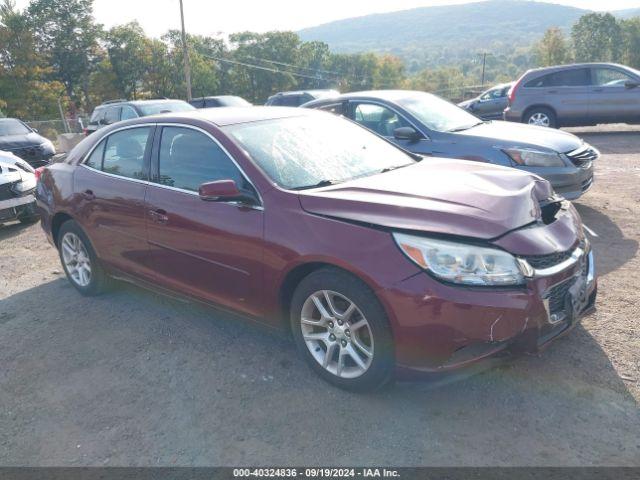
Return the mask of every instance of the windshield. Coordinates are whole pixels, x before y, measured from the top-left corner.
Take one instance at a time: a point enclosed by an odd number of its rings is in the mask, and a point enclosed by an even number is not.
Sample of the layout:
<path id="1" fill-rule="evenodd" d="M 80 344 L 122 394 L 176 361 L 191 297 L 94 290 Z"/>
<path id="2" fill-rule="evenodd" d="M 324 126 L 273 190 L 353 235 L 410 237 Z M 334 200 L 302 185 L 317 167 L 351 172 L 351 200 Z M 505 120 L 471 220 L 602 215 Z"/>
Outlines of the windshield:
<path id="1" fill-rule="evenodd" d="M 21 135 L 27 134 L 32 131 L 21 122 L 14 119 L 4 119 L 0 121 L 0 136 Z"/>
<path id="2" fill-rule="evenodd" d="M 381 172 L 381 171 L 415 163 L 410 156 L 367 130 L 347 120 L 322 114 L 235 125 L 226 129 L 248 153 L 256 164 L 275 182 L 283 188 L 292 189 L 310 188 L 325 182 L 337 183 Z"/>
<path id="3" fill-rule="evenodd" d="M 144 104 L 138 104 L 137 106 L 140 110 L 144 116 L 152 115 L 161 113 L 176 112 L 188 111 L 195 110 L 195 107 L 183 101 L 172 101 L 168 102 L 164 102 Z"/>
<path id="4" fill-rule="evenodd" d="M 417 93 L 409 97 L 398 100 L 397 103 L 413 115 L 429 129 L 440 132 L 455 131 L 469 128 L 481 122 L 479 119 L 461 108 L 432 94 L 424 93 Z"/>

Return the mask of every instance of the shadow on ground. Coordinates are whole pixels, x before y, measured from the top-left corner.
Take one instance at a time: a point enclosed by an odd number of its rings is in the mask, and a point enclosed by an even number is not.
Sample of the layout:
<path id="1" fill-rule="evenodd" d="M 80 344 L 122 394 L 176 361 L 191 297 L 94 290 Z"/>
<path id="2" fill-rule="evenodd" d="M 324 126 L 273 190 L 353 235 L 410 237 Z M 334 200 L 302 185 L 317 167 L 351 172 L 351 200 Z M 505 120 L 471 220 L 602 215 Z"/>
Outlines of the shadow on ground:
<path id="1" fill-rule="evenodd" d="M 611 217 L 589 206 L 582 204 L 578 201 L 574 203 L 585 225 L 595 230 L 597 237 L 589 235 L 596 254 L 596 267 L 599 275 L 605 275 L 616 270 L 630 261 L 636 256 L 638 249 L 638 241 L 634 239 L 625 237 L 621 230 Z"/>
<path id="2" fill-rule="evenodd" d="M 301 361 L 289 339 L 267 333 L 216 310 L 185 304 L 127 286 L 97 298 L 83 298 L 62 278 L 6 298 L 0 310 L 0 386 L 0 464 L 23 465 L 381 465 L 634 465 L 640 457 L 638 408 L 600 346 L 582 327 L 555 343 L 539 357 L 520 357 L 501 367 L 436 388 L 428 383 L 401 383 L 377 394 L 359 395 L 339 391 L 317 378 Z"/>
<path id="3" fill-rule="evenodd" d="M 634 154 L 640 152 L 640 131 L 583 131 L 572 129 L 571 133 L 582 138 L 587 142 L 596 147 L 603 154 Z"/>

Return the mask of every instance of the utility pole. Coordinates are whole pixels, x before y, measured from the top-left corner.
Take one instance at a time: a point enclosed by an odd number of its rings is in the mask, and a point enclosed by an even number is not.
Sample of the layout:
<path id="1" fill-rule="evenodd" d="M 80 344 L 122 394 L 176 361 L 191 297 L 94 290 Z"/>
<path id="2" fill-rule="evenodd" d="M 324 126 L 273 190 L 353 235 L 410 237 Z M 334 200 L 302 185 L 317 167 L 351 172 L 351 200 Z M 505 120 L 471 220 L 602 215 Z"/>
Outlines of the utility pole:
<path id="1" fill-rule="evenodd" d="M 189 59 L 188 48 L 186 40 L 185 24 L 184 19 L 183 4 L 183 0 L 179 0 L 180 6 L 182 36 L 182 40 L 184 60 L 184 68 L 185 80 L 187 91 L 187 101 L 192 101 L 191 77 L 190 64 Z"/>
<path id="2" fill-rule="evenodd" d="M 485 71 L 486 59 L 487 55 L 491 55 L 490 53 L 484 52 L 480 55 L 482 55 L 482 69 L 481 84 L 482 88 L 484 86 L 485 76 Z"/>

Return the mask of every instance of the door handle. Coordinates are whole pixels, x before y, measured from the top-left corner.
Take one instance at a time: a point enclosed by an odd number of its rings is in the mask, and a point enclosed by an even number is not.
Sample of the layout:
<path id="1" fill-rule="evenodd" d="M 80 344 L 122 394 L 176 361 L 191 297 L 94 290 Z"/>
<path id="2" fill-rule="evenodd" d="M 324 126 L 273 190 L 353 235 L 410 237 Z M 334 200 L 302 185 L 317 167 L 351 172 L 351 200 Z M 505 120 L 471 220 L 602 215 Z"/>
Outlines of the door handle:
<path id="1" fill-rule="evenodd" d="M 153 221 L 159 224 L 166 224 L 168 221 L 168 217 L 167 212 L 163 209 L 154 209 L 156 210 L 151 210 L 150 209 L 149 214 Z"/>
<path id="2" fill-rule="evenodd" d="M 87 200 L 93 200 L 96 198 L 92 190 L 88 189 L 81 193 L 81 196 Z"/>

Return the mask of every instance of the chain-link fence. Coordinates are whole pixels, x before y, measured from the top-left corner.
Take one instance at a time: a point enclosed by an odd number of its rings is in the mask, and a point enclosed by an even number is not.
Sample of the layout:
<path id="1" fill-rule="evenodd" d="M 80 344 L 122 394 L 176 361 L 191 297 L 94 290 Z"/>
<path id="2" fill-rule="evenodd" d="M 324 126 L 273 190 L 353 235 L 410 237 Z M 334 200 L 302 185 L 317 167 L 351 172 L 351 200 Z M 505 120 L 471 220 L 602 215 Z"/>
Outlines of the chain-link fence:
<path id="1" fill-rule="evenodd" d="M 46 120 L 37 120 L 25 121 L 26 124 L 39 132 L 39 134 L 55 142 L 60 134 L 69 133 L 82 133 L 84 128 L 88 124 L 88 119 L 83 117 L 77 117 L 73 118 L 67 118 L 63 121 L 62 119 Z"/>
<path id="2" fill-rule="evenodd" d="M 454 103 L 458 103 L 465 100 L 477 97 L 481 93 L 490 87 L 490 85 L 487 84 L 483 85 L 466 85 L 468 86 L 455 85 L 435 91 L 434 94 L 447 99 Z"/>

